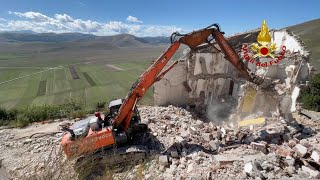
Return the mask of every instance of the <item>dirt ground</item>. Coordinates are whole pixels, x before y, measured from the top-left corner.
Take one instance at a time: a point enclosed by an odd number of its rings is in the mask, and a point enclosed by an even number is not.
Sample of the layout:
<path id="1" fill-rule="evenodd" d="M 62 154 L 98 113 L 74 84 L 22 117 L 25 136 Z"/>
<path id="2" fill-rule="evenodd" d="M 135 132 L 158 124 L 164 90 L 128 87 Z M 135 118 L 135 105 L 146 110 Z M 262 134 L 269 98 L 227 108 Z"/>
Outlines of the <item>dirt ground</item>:
<path id="1" fill-rule="evenodd" d="M 122 71 L 125 70 L 121 68 L 111 64 L 106 64 L 106 66 L 114 70 L 118 71 Z"/>

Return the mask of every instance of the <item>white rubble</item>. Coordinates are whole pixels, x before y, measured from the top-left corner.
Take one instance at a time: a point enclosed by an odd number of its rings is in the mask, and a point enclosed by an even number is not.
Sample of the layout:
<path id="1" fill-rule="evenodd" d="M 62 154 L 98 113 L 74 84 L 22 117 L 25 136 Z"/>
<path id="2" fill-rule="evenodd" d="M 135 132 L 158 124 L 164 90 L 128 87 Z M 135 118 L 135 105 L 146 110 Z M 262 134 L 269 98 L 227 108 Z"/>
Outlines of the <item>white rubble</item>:
<path id="1" fill-rule="evenodd" d="M 147 123 L 151 131 L 147 143 L 150 147 L 151 156 L 139 165 L 128 163 L 129 167 L 112 173 L 112 179 L 137 179 L 137 175 L 140 170 L 144 179 L 245 179 L 257 177 L 264 179 L 279 179 L 292 178 L 296 179 L 317 178 L 319 172 L 314 162 L 318 163 L 320 146 L 316 123 L 303 120 L 304 127 L 286 124 L 277 119 L 267 119 L 265 125 L 252 128 L 250 126 L 239 129 L 228 125 L 218 126 L 211 122 L 204 122 L 196 116 L 182 108 L 171 106 L 165 107 L 139 106 L 142 123 Z M 58 166 L 53 163 L 52 149 L 59 149 L 62 135 L 61 133 L 39 137 L 16 138 L 20 131 L 25 133 L 25 129 L 5 129 L 0 131 L 0 158 L 4 166 L 14 179 L 31 178 L 43 171 L 51 164 L 50 168 L 54 169 Z M 70 174 L 74 173 L 72 163 L 67 161 L 66 166 L 57 168 Z M 291 135 L 284 140 L 284 134 Z M 249 137 L 251 143 L 245 143 Z M 302 130 L 310 127 L 310 131 Z M 40 130 L 43 125 L 37 125 Z M 193 131 L 189 131 L 190 127 Z"/>

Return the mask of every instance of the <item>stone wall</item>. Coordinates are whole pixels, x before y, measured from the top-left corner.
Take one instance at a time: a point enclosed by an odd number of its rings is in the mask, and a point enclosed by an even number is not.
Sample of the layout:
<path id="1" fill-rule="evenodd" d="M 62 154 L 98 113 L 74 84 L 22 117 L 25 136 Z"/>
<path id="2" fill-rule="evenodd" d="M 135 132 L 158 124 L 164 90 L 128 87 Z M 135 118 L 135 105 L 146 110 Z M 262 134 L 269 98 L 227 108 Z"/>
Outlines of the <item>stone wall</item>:
<path id="1" fill-rule="evenodd" d="M 187 82 L 187 61 L 183 61 L 185 62 L 180 62 L 175 66 L 173 70 L 169 71 L 161 81 L 155 84 L 154 93 L 155 104 L 160 105 L 167 105 L 171 104 L 172 105 L 181 106 L 185 105 L 189 103 L 189 97 L 188 92 L 183 84 Z"/>

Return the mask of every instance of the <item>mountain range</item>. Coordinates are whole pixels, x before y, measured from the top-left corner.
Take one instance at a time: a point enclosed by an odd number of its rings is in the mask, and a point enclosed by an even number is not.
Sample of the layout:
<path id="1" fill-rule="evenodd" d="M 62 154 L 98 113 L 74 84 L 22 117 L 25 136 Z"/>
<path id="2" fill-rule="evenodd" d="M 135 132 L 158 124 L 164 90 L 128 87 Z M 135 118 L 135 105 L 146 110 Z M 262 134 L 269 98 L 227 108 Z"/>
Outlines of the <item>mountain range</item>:
<path id="1" fill-rule="evenodd" d="M 48 51 L 69 50 L 84 48 L 95 50 L 109 50 L 123 48 L 127 48 L 146 47 L 169 44 L 169 37 L 138 37 L 128 34 L 122 34 L 110 36 L 96 36 L 91 34 L 71 33 L 64 33 L 60 34 L 52 33 L 37 33 L 30 31 L 18 31 L 12 32 L 0 32 L 0 53 L 7 52 L 29 51 L 36 49 L 37 51 L 42 50 Z M 299 36 L 302 40 L 312 52 L 311 59 L 311 63 L 318 69 L 320 69 L 320 19 L 316 19 L 314 20 L 291 26 L 284 28 Z"/>

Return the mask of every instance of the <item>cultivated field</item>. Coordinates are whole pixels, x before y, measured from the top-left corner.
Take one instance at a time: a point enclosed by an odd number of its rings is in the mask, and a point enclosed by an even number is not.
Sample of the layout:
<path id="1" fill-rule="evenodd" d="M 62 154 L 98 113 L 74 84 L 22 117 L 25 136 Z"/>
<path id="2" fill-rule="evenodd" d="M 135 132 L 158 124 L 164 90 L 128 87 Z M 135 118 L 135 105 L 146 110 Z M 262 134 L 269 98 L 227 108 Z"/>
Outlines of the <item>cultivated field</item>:
<path id="1" fill-rule="evenodd" d="M 166 49 L 166 46 L 162 46 L 142 48 L 126 48 L 107 50 L 86 50 L 84 47 L 79 50 L 65 50 L 61 49 L 57 50 L 44 49 L 40 49 L 28 47 L 27 51 L 12 48 L 5 50 L 0 50 L 0 106 L 8 108 L 20 108 L 30 105 L 59 104 L 70 98 L 82 100 L 88 108 L 93 108 L 97 102 L 107 102 L 116 98 L 124 98 L 132 85 L 137 79 L 140 74 Z M 140 103 L 149 104 L 153 104 L 152 87 L 147 94 Z M 176 58 L 181 55 L 177 53 Z M 31 47 L 34 44 L 30 43 Z"/>

